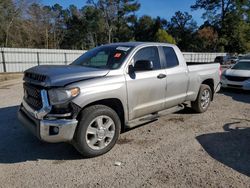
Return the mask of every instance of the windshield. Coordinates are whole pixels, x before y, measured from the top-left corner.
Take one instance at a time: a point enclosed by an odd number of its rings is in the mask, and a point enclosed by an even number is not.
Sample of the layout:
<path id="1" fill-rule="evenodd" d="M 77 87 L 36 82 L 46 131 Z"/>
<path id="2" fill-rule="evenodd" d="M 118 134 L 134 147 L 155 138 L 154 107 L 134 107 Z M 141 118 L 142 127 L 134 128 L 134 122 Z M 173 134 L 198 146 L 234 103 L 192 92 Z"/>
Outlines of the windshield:
<path id="1" fill-rule="evenodd" d="M 242 61 L 238 63 L 233 66 L 232 69 L 239 70 L 250 70 L 250 61 Z"/>
<path id="2" fill-rule="evenodd" d="M 90 67 L 104 69 L 118 69 L 132 49 L 132 47 L 124 46 L 113 45 L 111 46 L 103 46 L 92 49 L 82 55 L 71 64 L 72 65 L 76 65 Z"/>

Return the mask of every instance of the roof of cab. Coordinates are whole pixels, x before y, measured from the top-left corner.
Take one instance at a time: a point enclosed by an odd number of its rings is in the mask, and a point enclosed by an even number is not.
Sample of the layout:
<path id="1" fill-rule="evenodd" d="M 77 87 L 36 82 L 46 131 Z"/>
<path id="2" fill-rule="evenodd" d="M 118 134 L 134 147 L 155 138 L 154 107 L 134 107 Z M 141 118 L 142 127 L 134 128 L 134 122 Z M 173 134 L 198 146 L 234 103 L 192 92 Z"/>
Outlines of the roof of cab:
<path id="1" fill-rule="evenodd" d="M 122 42 L 118 43 L 114 43 L 106 44 L 107 45 L 124 46 L 134 47 L 143 46 L 151 45 L 162 46 L 173 46 L 171 47 L 175 46 L 175 45 L 167 43 L 163 43 L 151 42 Z"/>

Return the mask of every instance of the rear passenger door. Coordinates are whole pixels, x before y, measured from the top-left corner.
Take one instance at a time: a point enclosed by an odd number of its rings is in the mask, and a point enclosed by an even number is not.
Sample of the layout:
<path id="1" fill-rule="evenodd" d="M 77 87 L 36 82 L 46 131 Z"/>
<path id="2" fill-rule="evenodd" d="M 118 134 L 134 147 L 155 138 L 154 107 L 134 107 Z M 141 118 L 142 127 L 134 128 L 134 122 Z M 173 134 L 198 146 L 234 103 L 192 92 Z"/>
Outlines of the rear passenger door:
<path id="1" fill-rule="evenodd" d="M 166 93 L 165 108 L 169 108 L 177 105 L 184 102 L 186 97 L 186 94 L 188 86 L 189 79 L 188 75 L 187 68 L 186 66 L 181 64 L 178 59 L 174 49 L 171 47 L 164 46 L 161 48 L 165 61 L 165 65 L 167 78 Z"/>
<path id="2" fill-rule="evenodd" d="M 126 74 L 126 79 L 128 100 L 129 114 L 129 119 L 132 120 L 145 115 L 159 111 L 164 109 L 165 101 L 166 73 L 164 68 L 161 63 L 159 55 L 159 51 L 157 46 L 151 46 L 149 47 L 145 47 L 138 50 L 133 57 L 131 64 L 135 64 L 137 61 L 148 60 L 153 62 L 153 70 L 141 71 L 135 71 L 135 75 Z"/>

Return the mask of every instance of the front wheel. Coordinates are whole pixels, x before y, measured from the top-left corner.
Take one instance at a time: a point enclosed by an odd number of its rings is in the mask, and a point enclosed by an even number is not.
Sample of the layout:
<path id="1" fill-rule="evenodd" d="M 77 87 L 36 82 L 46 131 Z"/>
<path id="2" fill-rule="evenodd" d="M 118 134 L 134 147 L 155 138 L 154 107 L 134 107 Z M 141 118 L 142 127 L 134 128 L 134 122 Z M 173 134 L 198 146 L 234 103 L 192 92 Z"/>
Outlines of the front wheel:
<path id="1" fill-rule="evenodd" d="M 207 110 L 210 105 L 212 97 L 212 93 L 211 89 L 208 85 L 202 84 L 199 91 L 197 98 L 195 101 L 191 102 L 191 105 L 194 110 L 199 113 L 203 113 L 203 112 L 207 111 Z"/>
<path id="2" fill-rule="evenodd" d="M 82 111 L 80 120 L 75 134 L 74 141 L 74 145 L 81 154 L 86 157 L 93 157 L 101 155 L 107 152 L 112 149 L 116 142 L 119 136 L 121 128 L 121 123 L 119 118 L 116 112 L 112 109 L 106 106 L 102 105 L 95 105 L 86 108 Z"/>

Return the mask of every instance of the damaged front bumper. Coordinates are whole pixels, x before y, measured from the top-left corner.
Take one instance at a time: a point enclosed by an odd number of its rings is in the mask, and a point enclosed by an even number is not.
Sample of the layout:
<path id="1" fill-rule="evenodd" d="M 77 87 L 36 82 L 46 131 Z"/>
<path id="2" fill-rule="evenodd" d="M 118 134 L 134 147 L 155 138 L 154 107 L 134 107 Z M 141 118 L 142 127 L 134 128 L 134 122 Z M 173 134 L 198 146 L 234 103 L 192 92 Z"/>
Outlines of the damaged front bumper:
<path id="1" fill-rule="evenodd" d="M 63 118 L 57 119 L 56 118 L 50 119 L 45 119 L 45 116 L 48 115 L 51 110 L 51 106 L 49 104 L 48 100 L 47 91 L 43 90 L 42 89 L 41 94 L 43 106 L 38 112 L 31 107 L 23 100 L 18 112 L 18 118 L 21 123 L 27 128 L 36 136 L 41 140 L 45 141 L 46 142 L 56 143 L 61 142 L 70 142 L 73 138 L 78 121 L 75 119 L 61 119 Z"/>

